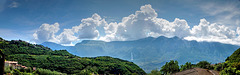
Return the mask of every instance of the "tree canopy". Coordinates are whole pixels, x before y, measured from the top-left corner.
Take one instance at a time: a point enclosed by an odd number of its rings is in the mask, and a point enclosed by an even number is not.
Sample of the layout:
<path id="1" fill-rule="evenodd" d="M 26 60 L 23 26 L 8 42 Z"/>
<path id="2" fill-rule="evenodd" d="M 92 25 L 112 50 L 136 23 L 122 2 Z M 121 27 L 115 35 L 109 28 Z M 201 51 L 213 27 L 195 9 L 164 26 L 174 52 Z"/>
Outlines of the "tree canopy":
<path id="1" fill-rule="evenodd" d="M 162 66 L 160 72 L 162 72 L 164 74 L 170 74 L 175 72 L 179 72 L 179 70 L 178 61 L 171 60 L 170 62 L 166 62 L 166 64 Z"/>
<path id="2" fill-rule="evenodd" d="M 199 61 L 201 62 L 197 63 L 197 66 L 200 68 L 209 69 L 210 67 L 210 63 L 206 61 Z"/>
<path id="3" fill-rule="evenodd" d="M 187 62 L 183 65 L 181 65 L 180 71 L 182 71 L 188 69 L 193 68 L 193 64 L 190 63 L 192 62 Z"/>

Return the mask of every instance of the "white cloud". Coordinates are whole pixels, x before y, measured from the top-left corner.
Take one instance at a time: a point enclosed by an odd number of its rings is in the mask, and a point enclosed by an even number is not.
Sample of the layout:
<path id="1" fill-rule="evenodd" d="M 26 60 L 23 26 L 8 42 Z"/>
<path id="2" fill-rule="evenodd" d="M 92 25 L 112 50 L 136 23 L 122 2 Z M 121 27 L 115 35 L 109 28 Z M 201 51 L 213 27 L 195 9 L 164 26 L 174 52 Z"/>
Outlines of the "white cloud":
<path id="1" fill-rule="evenodd" d="M 57 23 L 53 23 L 55 24 L 51 25 L 44 23 L 46 24 L 42 24 L 37 31 L 33 34 L 34 38 L 34 41 L 37 43 L 41 43 L 46 41 L 53 42 L 58 42 L 58 41 L 55 36 L 55 33 L 59 31 L 59 24 Z"/>
<path id="2" fill-rule="evenodd" d="M 117 41 L 115 40 L 121 41 L 119 40 L 123 41 L 125 39 L 121 39 L 117 36 L 116 36 L 115 32 L 116 33 L 118 27 L 118 23 L 116 22 L 111 22 L 110 24 L 106 24 L 104 27 L 105 33 L 107 35 L 103 36 L 102 36 L 98 39 L 106 41 Z"/>
<path id="3" fill-rule="evenodd" d="M 239 41 L 232 39 L 226 38 L 228 39 L 223 39 L 219 37 L 214 36 L 202 37 L 188 36 L 183 39 L 190 40 L 195 40 L 199 42 L 205 41 L 210 42 L 218 42 L 227 44 L 240 45 L 239 43 L 240 41 Z"/>
<path id="4" fill-rule="evenodd" d="M 136 11 L 135 14 L 132 14 L 127 17 L 124 17 L 120 23 L 116 23 L 116 22 L 108 24 L 108 25 L 103 28 L 105 28 L 106 36 L 101 38 L 102 40 L 104 39 L 108 41 L 111 40 L 136 40 L 142 38 L 149 37 L 149 36 L 153 37 L 157 37 L 162 35 L 165 36 L 171 37 L 175 36 L 182 37 L 187 36 L 189 33 L 189 27 L 186 21 L 177 18 L 173 21 L 175 22 L 170 22 L 164 19 L 158 18 L 157 17 L 158 15 L 152 7 L 151 5 L 144 5 L 146 6 L 141 6 L 140 11 Z"/>
<path id="5" fill-rule="evenodd" d="M 56 23 L 52 25 L 46 24 L 42 24 L 38 30 L 33 34 L 34 38 L 34 40 L 36 43 L 40 43 L 48 41 L 49 42 L 54 42 L 59 44 L 68 45 L 72 43 L 74 41 L 76 41 L 80 39 L 95 39 L 99 37 L 99 32 L 96 28 L 96 27 L 101 26 L 105 26 L 105 24 L 107 24 L 105 20 L 101 18 L 98 14 L 93 14 L 92 17 L 84 19 L 81 20 L 81 24 L 77 26 L 75 26 L 70 29 L 64 29 L 59 35 L 55 35 L 59 30 L 59 25 L 60 24 Z"/>
<path id="6" fill-rule="evenodd" d="M 238 37 L 235 39 L 238 40 L 240 43 L 240 27 L 237 27 L 236 33 L 237 31 Z"/>
<path id="7" fill-rule="evenodd" d="M 64 30 L 61 34 L 57 36 L 57 40 L 58 39 L 60 44 L 71 44 L 72 41 L 77 41 L 77 37 L 75 35 L 74 37 L 74 32 L 70 29 L 64 29 Z"/>
<path id="8" fill-rule="evenodd" d="M 190 27 L 188 25 L 186 20 L 176 18 L 174 21 L 175 22 L 172 22 L 173 27 L 174 31 L 174 34 L 173 35 L 180 37 L 184 37 L 189 35 L 190 33 L 189 29 Z"/>
<path id="9" fill-rule="evenodd" d="M 230 39 L 235 37 L 236 34 L 234 33 L 236 32 L 223 25 L 219 25 L 215 23 L 211 24 L 207 21 L 205 20 L 207 19 L 201 19 L 199 24 L 198 26 L 194 26 L 191 31 L 192 35 L 199 37 L 211 36 L 215 36 L 223 38 L 223 39 L 230 38 Z"/>
<path id="10" fill-rule="evenodd" d="M 201 19 L 199 25 L 197 25 L 192 28 L 190 28 L 186 20 L 177 18 L 172 22 L 169 22 L 168 20 L 160 18 L 157 18 L 158 15 L 152 7 L 152 6 L 148 4 L 148 5 L 141 6 L 140 10 L 135 12 L 135 14 L 132 14 L 126 17 L 123 17 L 121 22 L 112 22 L 108 23 L 97 14 L 96 13 L 91 16 L 93 17 L 86 18 L 81 20 L 81 22 L 78 26 L 74 26 L 70 29 L 64 29 L 60 34 L 55 36 L 55 34 L 59 29 L 59 25 L 60 24 L 56 23 L 52 25 L 47 24 L 43 24 L 33 35 L 36 42 L 38 43 L 48 41 L 57 43 L 65 45 L 73 45 L 72 42 L 82 39 L 95 39 L 107 41 L 118 41 L 135 40 L 148 37 L 157 37 L 162 36 L 171 37 L 175 36 L 186 39 L 187 40 L 208 41 L 213 42 L 219 42 L 223 43 L 240 45 L 240 27 L 239 27 L 235 30 L 233 30 L 227 26 L 209 22 L 205 19 Z M 103 29 L 104 29 L 103 33 L 100 33 L 100 29 L 98 29 L 99 27 Z M 213 15 L 218 13 L 216 12 L 217 13 L 213 13 Z"/>
<path id="11" fill-rule="evenodd" d="M 98 26 L 104 25 L 107 24 L 105 20 L 101 18 L 98 14 L 94 13 L 96 14 L 93 14 L 91 18 L 82 19 L 81 22 L 82 23 L 78 26 L 74 26 L 72 29 L 74 32 L 79 34 L 78 38 L 81 39 L 88 39 L 97 38 L 99 35 L 99 31 L 95 28 Z"/>
<path id="12" fill-rule="evenodd" d="M 195 26 L 191 29 L 191 35 L 188 36 L 183 39 L 190 40 L 205 41 L 214 42 L 218 42 L 230 44 L 235 44 L 240 45 L 240 43 L 236 42 L 235 38 L 237 37 L 235 31 L 230 29 L 231 28 L 224 26 L 226 25 L 221 25 L 214 23 L 212 23 L 212 24 L 205 19 L 201 19 L 199 25 Z"/>

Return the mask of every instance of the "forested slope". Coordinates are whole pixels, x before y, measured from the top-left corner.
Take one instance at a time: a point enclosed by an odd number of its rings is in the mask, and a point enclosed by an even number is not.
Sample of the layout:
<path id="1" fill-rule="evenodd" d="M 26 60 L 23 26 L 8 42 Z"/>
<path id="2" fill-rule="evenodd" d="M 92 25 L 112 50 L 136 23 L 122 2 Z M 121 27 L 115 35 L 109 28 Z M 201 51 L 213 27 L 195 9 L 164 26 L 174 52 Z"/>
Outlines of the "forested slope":
<path id="1" fill-rule="evenodd" d="M 135 64 L 134 63 L 123 60 L 117 58 L 113 58 L 108 56 L 96 57 L 79 57 L 71 54 L 65 50 L 56 50 L 54 51 L 47 47 L 40 45 L 31 44 L 27 42 L 20 40 L 16 40 L 8 41 L 1 38 L 0 39 L 0 48 L 6 56 L 6 60 L 13 61 L 18 61 L 20 65 L 21 64 L 30 67 L 34 67 L 48 69 L 64 73 L 71 74 L 88 74 L 92 73 L 99 74 L 130 74 L 134 73 L 141 74 L 146 74 L 142 69 Z"/>

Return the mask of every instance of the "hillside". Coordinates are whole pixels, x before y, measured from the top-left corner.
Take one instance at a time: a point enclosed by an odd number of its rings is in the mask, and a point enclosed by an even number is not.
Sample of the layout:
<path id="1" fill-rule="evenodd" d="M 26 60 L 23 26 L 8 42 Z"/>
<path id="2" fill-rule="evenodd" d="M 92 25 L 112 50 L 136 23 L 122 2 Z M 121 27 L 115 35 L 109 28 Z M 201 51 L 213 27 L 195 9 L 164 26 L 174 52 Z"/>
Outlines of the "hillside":
<path id="1" fill-rule="evenodd" d="M 235 50 L 239 48 L 239 46 L 227 44 L 224 44 L 216 42 L 206 42 L 188 41 L 177 37 L 169 38 L 162 36 L 161 36 L 157 38 L 150 37 L 142 39 L 131 41 L 115 41 L 109 42 L 90 40 L 84 40 L 80 43 L 78 43 L 74 46 L 71 47 L 67 49 L 70 53 L 73 53 L 78 56 L 88 57 L 103 56 L 107 55 L 113 57 L 115 57 L 131 61 L 135 63 L 145 70 L 147 72 L 149 72 L 154 69 L 158 68 L 158 69 L 166 62 L 170 60 L 175 60 L 179 61 L 180 64 L 184 64 L 185 62 L 189 62 L 196 63 L 205 60 L 214 63 L 224 62 L 225 58 L 232 54 Z M 51 46 L 47 46 L 51 48 L 53 47 Z M 133 60 L 130 59 L 133 58 Z"/>
<path id="2" fill-rule="evenodd" d="M 225 75 L 240 75 L 240 48 L 238 49 L 230 56 L 226 59 L 226 61 L 218 66 L 219 67 L 221 71 L 220 74 Z"/>
<path id="3" fill-rule="evenodd" d="M 109 56 L 93 57 L 79 57 L 69 53 L 68 51 L 64 50 L 54 50 L 54 51 L 47 47 L 40 45 L 31 44 L 27 42 L 20 40 L 16 40 L 8 41 L 1 38 L 0 39 L 0 49 L 2 49 L 4 54 L 6 55 L 6 60 L 13 61 L 18 61 L 20 65 L 21 64 L 30 67 L 34 67 L 48 69 L 64 73 L 71 74 L 87 74 L 91 73 L 100 74 L 125 74 L 123 75 L 135 73 L 140 74 L 146 74 L 142 69 L 133 63 L 128 61 L 110 57 Z"/>
<path id="4" fill-rule="evenodd" d="M 233 54 L 226 59 L 227 62 L 228 60 L 228 63 L 236 63 L 240 62 L 240 48 L 236 50 L 236 52 L 235 50 Z M 239 69 L 240 69 L 240 68 L 239 67 Z"/>

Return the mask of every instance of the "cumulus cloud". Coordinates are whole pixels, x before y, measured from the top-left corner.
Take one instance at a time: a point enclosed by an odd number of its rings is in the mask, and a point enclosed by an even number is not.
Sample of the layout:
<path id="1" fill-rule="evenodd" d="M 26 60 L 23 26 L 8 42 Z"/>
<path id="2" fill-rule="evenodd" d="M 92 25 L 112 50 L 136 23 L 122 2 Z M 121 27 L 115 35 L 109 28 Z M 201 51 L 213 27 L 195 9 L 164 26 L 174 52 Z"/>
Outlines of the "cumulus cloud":
<path id="1" fill-rule="evenodd" d="M 96 13 L 92 15 L 92 17 L 84 19 L 81 20 L 81 24 L 78 26 L 74 26 L 72 29 L 74 32 L 79 34 L 78 38 L 80 39 L 84 39 L 88 38 L 92 39 L 93 38 L 97 38 L 99 35 L 99 31 L 95 28 L 102 25 L 107 24 L 105 20 L 101 18 L 98 14 L 97 15 Z"/>
<path id="2" fill-rule="evenodd" d="M 136 40 L 142 38 L 149 37 L 149 36 L 153 37 L 157 37 L 162 35 L 165 36 L 172 37 L 174 36 L 183 37 L 189 34 L 189 27 L 186 21 L 185 20 L 176 18 L 173 22 L 170 22 L 166 20 L 161 18 L 157 18 L 158 15 L 152 7 L 151 5 L 144 5 L 146 6 L 141 6 L 140 11 L 136 11 L 135 14 L 132 14 L 127 17 L 124 17 L 120 23 L 111 23 L 105 26 L 105 31 L 107 35 L 106 36 L 101 38 L 103 40 L 108 40 L 106 41 L 113 40 Z"/>
<path id="3" fill-rule="evenodd" d="M 233 40 L 236 38 L 236 32 L 228 27 L 227 27 L 224 25 L 220 25 L 216 23 L 212 23 L 212 24 L 205 19 L 201 19 L 199 25 L 195 26 L 191 29 L 191 35 L 190 35 L 184 38 L 187 40 L 193 40 L 202 41 L 217 42 L 232 44 L 238 44 L 238 45 L 240 44 L 235 41 L 237 40 Z"/>
<path id="4" fill-rule="evenodd" d="M 207 19 L 201 19 L 199 24 L 198 26 L 194 26 L 191 31 L 192 34 L 197 37 L 206 36 L 214 36 L 219 37 L 224 39 L 229 38 L 230 38 L 230 39 L 235 37 L 236 34 L 234 33 L 236 32 L 223 25 L 219 25 L 215 23 L 211 24 L 207 21 L 205 20 Z"/>
<path id="5" fill-rule="evenodd" d="M 46 24 L 42 24 L 37 31 L 33 34 L 34 38 L 34 41 L 38 43 L 46 42 L 46 41 L 50 42 L 54 42 L 60 44 L 70 44 L 74 41 L 76 41 L 80 39 L 94 39 L 98 37 L 99 37 L 99 32 L 96 28 L 99 26 L 106 26 L 104 25 L 108 23 L 97 14 L 93 14 L 92 17 L 84 19 L 82 19 L 80 25 L 72 27 L 71 29 L 65 29 L 58 35 L 54 35 L 60 30 L 59 25 L 60 24 L 56 23 L 52 25 Z"/>
<path id="6" fill-rule="evenodd" d="M 57 36 L 57 39 L 60 41 L 57 43 L 64 44 L 71 44 L 72 41 L 77 41 L 77 37 L 75 35 L 74 37 L 74 32 L 70 29 L 64 29 L 64 30 L 61 34 Z"/>
<path id="7" fill-rule="evenodd" d="M 141 6 L 140 10 L 135 12 L 135 13 L 121 19 L 123 20 L 119 22 L 112 22 L 108 23 L 99 15 L 95 13 L 91 17 L 83 19 L 82 19 L 80 24 L 76 26 L 74 26 L 70 29 L 63 29 L 63 31 L 59 35 L 55 35 L 59 30 L 59 25 L 60 24 L 56 23 L 52 25 L 46 24 L 42 24 L 38 30 L 33 34 L 34 38 L 35 41 L 40 42 L 48 41 L 57 43 L 62 44 L 73 44 L 71 43 L 80 39 L 95 39 L 107 41 L 118 41 L 135 40 L 148 37 L 157 37 L 161 36 L 172 37 L 176 36 L 187 40 L 208 41 L 213 42 L 211 41 L 218 42 L 232 44 L 240 45 L 240 27 L 239 27 L 235 30 L 233 30 L 227 26 L 209 22 L 205 19 L 201 19 L 199 25 L 197 25 L 192 28 L 190 28 L 186 20 L 177 18 L 176 17 L 174 21 L 170 22 L 168 20 L 161 18 L 157 18 L 158 14 L 155 11 L 150 4 L 142 6 Z M 101 29 L 98 29 L 99 27 L 103 29 L 103 33 L 100 33 Z"/>
<path id="8" fill-rule="evenodd" d="M 58 42 L 56 38 L 55 33 L 59 31 L 60 27 L 59 29 L 59 24 L 57 23 L 52 24 L 54 25 L 50 25 L 46 23 L 44 24 L 42 24 L 37 31 L 33 34 L 34 40 L 36 43 L 41 43 L 46 41 L 53 42 Z"/>
<path id="9" fill-rule="evenodd" d="M 93 16 L 85 19 L 83 19 L 81 20 L 81 24 L 77 26 L 75 26 L 70 29 L 64 29 L 64 31 L 56 38 L 58 38 L 60 42 L 58 43 L 63 44 L 68 44 L 74 41 L 81 39 L 97 39 L 95 38 L 99 37 L 100 33 L 99 35 L 99 30 L 97 30 L 97 27 L 100 26 L 105 26 L 103 25 L 107 24 L 105 20 L 101 18 L 98 14 L 94 13 L 96 14 L 91 15 Z"/>
<path id="10" fill-rule="evenodd" d="M 155 37 L 164 36 L 171 37 L 175 36 L 189 40 L 205 41 L 214 42 L 219 42 L 223 43 L 240 45 L 236 37 L 239 37 L 240 29 L 239 27 L 236 31 L 224 25 L 222 25 L 215 23 L 211 23 L 209 22 L 205 19 L 201 19 L 199 25 L 197 25 L 192 28 L 190 28 L 186 20 L 177 18 L 172 22 L 170 22 L 166 20 L 161 18 L 157 18 L 158 14 L 155 11 L 151 6 L 152 5 L 145 5 L 140 8 L 140 11 L 136 11 L 135 14 L 132 14 L 127 17 L 124 17 L 121 22 L 117 23 L 111 23 L 106 26 L 105 27 L 106 36 L 101 38 L 101 40 L 111 41 L 112 40 L 134 40 L 151 36 L 151 37 Z M 218 12 L 214 13 L 217 14 L 217 13 Z M 238 34 L 238 35 L 235 34 L 239 33 Z"/>

